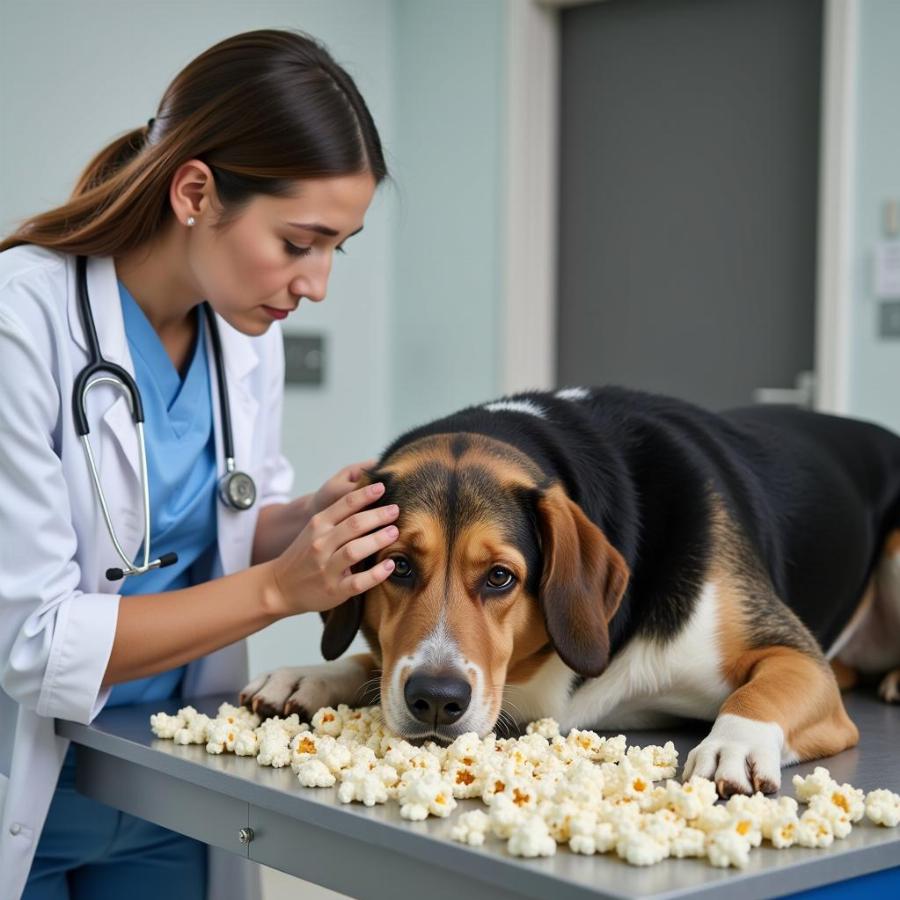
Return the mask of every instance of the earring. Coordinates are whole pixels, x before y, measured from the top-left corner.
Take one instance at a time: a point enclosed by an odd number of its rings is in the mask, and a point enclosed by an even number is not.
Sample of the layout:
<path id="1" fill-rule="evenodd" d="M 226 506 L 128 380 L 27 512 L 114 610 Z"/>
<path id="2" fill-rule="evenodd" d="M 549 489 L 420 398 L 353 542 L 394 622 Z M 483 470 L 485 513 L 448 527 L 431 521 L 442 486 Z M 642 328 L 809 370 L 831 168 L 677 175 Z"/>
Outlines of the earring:
<path id="1" fill-rule="evenodd" d="M 190 227 L 194 225 L 196 221 L 194 217 L 193 216 L 189 216 L 186 222 L 186 226 Z"/>

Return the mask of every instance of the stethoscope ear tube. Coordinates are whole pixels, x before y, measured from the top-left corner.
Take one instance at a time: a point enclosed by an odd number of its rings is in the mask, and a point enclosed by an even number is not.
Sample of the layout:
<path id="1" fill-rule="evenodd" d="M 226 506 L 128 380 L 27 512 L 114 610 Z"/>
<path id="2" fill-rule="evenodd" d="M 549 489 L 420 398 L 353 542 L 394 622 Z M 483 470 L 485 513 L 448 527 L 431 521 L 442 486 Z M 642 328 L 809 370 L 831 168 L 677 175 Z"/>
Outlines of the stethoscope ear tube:
<path id="1" fill-rule="evenodd" d="M 79 255 L 76 260 L 76 273 L 79 307 L 84 335 L 88 350 L 88 363 L 77 375 L 73 383 L 72 406 L 75 428 L 82 442 L 91 478 L 107 529 L 116 552 L 124 567 L 111 567 L 106 570 L 108 580 L 117 580 L 174 564 L 178 558 L 176 553 L 168 553 L 155 560 L 150 561 L 150 507 L 143 407 L 136 381 L 124 368 L 103 358 L 90 305 L 87 282 L 87 258 Z M 88 392 L 99 384 L 107 384 L 125 393 L 137 432 L 144 519 L 143 561 L 139 566 L 132 563 L 117 539 L 90 444 L 86 400 Z M 222 501 L 228 508 L 239 511 L 249 509 L 255 503 L 256 489 L 253 480 L 248 474 L 235 470 L 229 403 L 218 327 L 211 306 L 203 303 L 213 348 L 220 401 L 221 429 L 226 471 L 219 481 L 218 492 Z"/>

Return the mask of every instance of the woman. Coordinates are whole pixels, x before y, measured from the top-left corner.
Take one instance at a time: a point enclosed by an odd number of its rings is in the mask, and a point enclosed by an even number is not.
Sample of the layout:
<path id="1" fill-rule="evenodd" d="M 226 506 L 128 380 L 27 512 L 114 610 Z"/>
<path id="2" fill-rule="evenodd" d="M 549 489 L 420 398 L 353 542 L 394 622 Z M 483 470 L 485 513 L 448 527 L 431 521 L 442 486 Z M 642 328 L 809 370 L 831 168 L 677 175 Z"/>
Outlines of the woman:
<path id="1" fill-rule="evenodd" d="M 0 898 L 66 898 L 223 896 L 239 879 L 215 885 L 207 877 L 207 847 L 75 794 L 73 750 L 54 734 L 54 717 L 88 723 L 104 706 L 240 689 L 246 681 L 244 637 L 279 619 L 305 611 L 326 610 L 388 578 L 392 563 L 353 573 L 351 567 L 394 540 L 397 509 L 367 509 L 383 488 L 357 486 L 363 464 L 346 467 L 314 494 L 287 502 L 292 472 L 279 451 L 284 361 L 278 323 L 304 299 L 324 300 L 333 255 L 357 231 L 386 168 L 374 123 L 353 81 L 314 40 L 291 32 L 265 30 L 234 36 L 202 53 L 173 80 L 153 120 L 109 146 L 89 164 L 68 204 L 27 221 L 0 246 L 0 534 Z M 88 390 L 77 374 L 97 355 L 135 377 L 143 406 L 150 516 L 146 534 L 140 443 L 129 394 L 104 381 Z M 76 429 L 83 407 L 92 461 Z M 234 468 L 249 475 L 226 480 L 220 500 L 218 482 Z M 101 489 L 111 522 L 103 519 Z"/>

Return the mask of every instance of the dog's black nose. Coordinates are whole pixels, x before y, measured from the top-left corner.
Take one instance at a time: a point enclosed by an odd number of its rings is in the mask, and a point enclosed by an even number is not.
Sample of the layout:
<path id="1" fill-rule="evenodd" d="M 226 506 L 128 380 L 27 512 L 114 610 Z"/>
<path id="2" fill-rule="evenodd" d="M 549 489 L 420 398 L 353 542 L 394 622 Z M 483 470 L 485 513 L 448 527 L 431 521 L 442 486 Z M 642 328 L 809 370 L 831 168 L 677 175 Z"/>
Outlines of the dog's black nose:
<path id="1" fill-rule="evenodd" d="M 464 714 L 471 700 L 471 687 L 467 680 L 457 677 L 438 676 L 423 674 L 414 674 L 407 680 L 404 690 L 404 695 L 408 709 L 417 720 L 429 725 L 444 725 L 454 723 Z"/>

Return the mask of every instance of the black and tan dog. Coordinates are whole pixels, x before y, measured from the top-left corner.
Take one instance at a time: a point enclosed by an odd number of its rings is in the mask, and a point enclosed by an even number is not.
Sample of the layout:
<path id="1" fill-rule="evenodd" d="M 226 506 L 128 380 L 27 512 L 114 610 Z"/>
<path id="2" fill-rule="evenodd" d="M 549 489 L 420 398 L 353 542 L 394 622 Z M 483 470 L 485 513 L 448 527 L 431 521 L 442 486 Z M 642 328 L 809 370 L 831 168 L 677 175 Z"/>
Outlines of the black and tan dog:
<path id="1" fill-rule="evenodd" d="M 364 685 L 376 682 L 388 726 L 405 737 L 450 740 L 464 732 L 488 733 L 502 716 L 521 722 L 549 715 L 562 726 L 605 730 L 659 726 L 684 717 L 715 720 L 710 734 L 689 755 L 684 772 L 715 779 L 721 794 L 778 789 L 781 765 L 840 752 L 858 742 L 858 731 L 844 710 L 833 665 L 885 674 L 879 690 L 888 701 L 900 700 L 900 440 L 876 425 L 783 407 L 756 407 L 716 415 L 673 399 L 614 388 L 524 394 L 469 409 L 407 433 L 386 450 L 373 476 L 388 485 L 383 502 L 400 504 L 399 538 L 381 554 L 397 561 L 389 581 L 329 613 L 321 645 L 327 665 L 278 670 L 246 687 L 241 700 L 265 712 L 315 711 L 319 706 L 358 702 Z M 373 653 L 337 661 L 361 628 Z"/>

